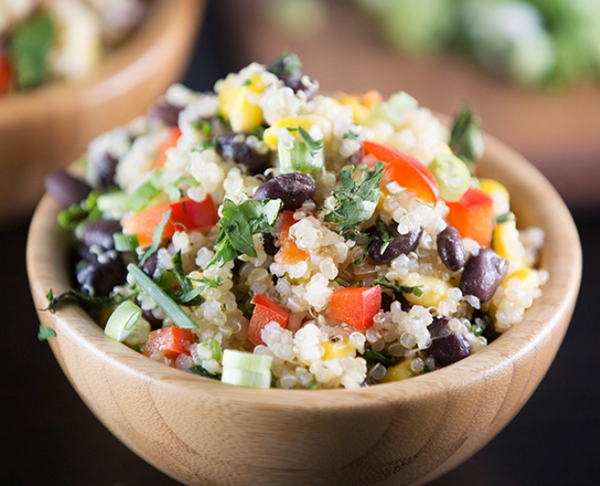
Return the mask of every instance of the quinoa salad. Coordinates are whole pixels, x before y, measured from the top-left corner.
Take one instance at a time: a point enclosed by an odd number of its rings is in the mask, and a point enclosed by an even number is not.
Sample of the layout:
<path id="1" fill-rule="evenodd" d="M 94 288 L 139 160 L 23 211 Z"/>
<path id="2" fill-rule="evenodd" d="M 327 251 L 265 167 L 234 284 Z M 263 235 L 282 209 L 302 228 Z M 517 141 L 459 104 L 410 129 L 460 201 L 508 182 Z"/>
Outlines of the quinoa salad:
<path id="1" fill-rule="evenodd" d="M 80 78 L 90 73 L 101 61 L 103 54 L 124 40 L 143 18 L 147 8 L 146 0 L 0 0 L 0 96 L 10 92 L 34 88 L 53 80 Z"/>
<path id="2" fill-rule="evenodd" d="M 449 129 L 407 93 L 399 92 L 386 98 L 374 90 L 363 94 L 321 95 L 317 81 L 304 74 L 299 59 L 288 52 L 267 65 L 254 63 L 216 82 L 214 92 L 198 93 L 174 84 L 148 113 L 95 139 L 77 166 L 85 180 L 63 171 L 48 175 L 45 188 L 64 208 L 57 222 L 73 235 L 73 289 L 58 296 L 49 291 L 49 311 L 72 300 L 87 308 L 108 336 L 163 364 L 235 385 L 308 389 L 353 388 L 403 380 L 447 366 L 476 353 L 520 320 L 539 295 L 548 273 L 535 267 L 544 238 L 541 228 L 518 228 L 507 189 L 497 180 L 476 177 L 476 163 L 485 148 L 477 120 L 465 105 Z M 41 328 L 40 338 L 53 337 L 53 329 Z"/>

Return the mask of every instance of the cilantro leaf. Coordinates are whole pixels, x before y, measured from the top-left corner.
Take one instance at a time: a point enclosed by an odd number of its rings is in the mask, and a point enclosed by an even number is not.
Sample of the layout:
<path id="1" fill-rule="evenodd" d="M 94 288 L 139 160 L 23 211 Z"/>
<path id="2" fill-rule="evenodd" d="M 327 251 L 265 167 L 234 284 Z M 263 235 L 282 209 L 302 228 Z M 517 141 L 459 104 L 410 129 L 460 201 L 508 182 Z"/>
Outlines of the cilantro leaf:
<path id="1" fill-rule="evenodd" d="M 216 263 L 221 266 L 243 254 L 253 257 L 257 257 L 252 235 L 263 232 L 272 232 L 278 215 L 284 203 L 279 199 L 247 200 L 238 205 L 226 198 L 221 209 L 222 215 L 217 225 L 220 229 L 220 233 L 214 245 L 215 255 L 208 266 Z"/>
<path id="2" fill-rule="evenodd" d="M 384 255 L 383 254 L 386 250 L 391 242 L 395 239 L 389 234 L 387 227 L 378 215 L 376 221 L 376 229 L 378 234 L 382 241 L 382 245 L 380 249 L 380 254 Z"/>
<path id="3" fill-rule="evenodd" d="M 398 286 L 388 281 L 385 277 L 381 276 L 374 280 L 374 285 L 377 284 L 395 291 L 395 292 L 412 293 L 419 298 L 423 293 L 421 289 L 422 286 Z"/>
<path id="4" fill-rule="evenodd" d="M 367 362 L 372 364 L 379 363 L 387 367 L 392 366 L 396 363 L 397 359 L 389 353 L 384 351 L 376 351 L 372 349 L 366 349 L 363 355 L 364 358 Z"/>
<path id="5" fill-rule="evenodd" d="M 58 305 L 64 302 L 73 302 L 85 308 L 98 308 L 114 306 L 132 298 L 139 293 L 139 289 L 134 291 L 128 295 L 118 295 L 111 297 L 95 297 L 85 293 L 75 290 L 69 290 L 55 297 L 51 289 L 46 295 L 48 302 L 48 307 L 41 310 L 46 310 L 54 313 Z"/>
<path id="6" fill-rule="evenodd" d="M 178 304 L 186 306 L 194 306 L 201 305 L 205 300 L 201 294 L 208 288 L 212 288 L 221 286 L 223 282 L 219 276 L 212 279 L 205 277 L 198 279 L 193 279 L 186 275 L 183 268 L 180 250 L 172 257 L 173 267 L 173 273 L 180 285 L 181 290 L 175 292 L 167 290 L 170 295 Z M 197 282 L 196 286 L 193 282 Z"/>
<path id="7" fill-rule="evenodd" d="M 484 149 L 482 136 L 478 121 L 473 114 L 469 105 L 465 103 L 461 111 L 454 120 L 449 143 L 450 148 L 455 155 L 462 159 L 473 173 L 474 162 L 480 158 L 483 154 Z"/>
<path id="8" fill-rule="evenodd" d="M 48 339 L 56 337 L 57 335 L 54 329 L 50 327 L 46 327 L 40 324 L 38 332 L 37 337 L 39 341 L 44 341 Z"/>
<path id="9" fill-rule="evenodd" d="M 357 183 L 352 178 L 352 172 L 354 168 L 345 169 L 340 172 L 341 182 L 342 185 L 341 190 L 334 193 L 337 203 L 335 209 L 324 217 L 324 221 L 328 222 L 337 223 L 335 230 L 339 233 L 344 235 L 357 226 L 369 220 L 374 214 L 379 198 L 380 192 L 379 187 L 384 171 L 386 165 L 378 160 L 373 171 L 368 171 L 363 173 L 363 180 Z"/>
<path id="10" fill-rule="evenodd" d="M 323 148 L 323 139 L 317 140 L 313 139 L 311 135 L 303 128 L 300 125 L 298 128 L 299 135 L 307 146 L 309 150 L 309 152 L 312 156 L 316 156 Z"/>
<path id="11" fill-rule="evenodd" d="M 215 379 L 220 380 L 221 378 L 221 374 L 219 373 L 212 373 L 210 372 L 200 365 L 194 365 L 188 369 L 188 371 L 194 374 L 201 376 Z"/>
<path id="12" fill-rule="evenodd" d="M 56 37 L 56 27 L 49 13 L 44 11 L 40 11 L 28 19 L 18 27 L 11 39 L 9 46 L 10 56 L 15 67 L 17 87 L 21 89 L 31 88 L 39 85 L 46 81 L 48 73 L 47 62 L 49 53 Z"/>

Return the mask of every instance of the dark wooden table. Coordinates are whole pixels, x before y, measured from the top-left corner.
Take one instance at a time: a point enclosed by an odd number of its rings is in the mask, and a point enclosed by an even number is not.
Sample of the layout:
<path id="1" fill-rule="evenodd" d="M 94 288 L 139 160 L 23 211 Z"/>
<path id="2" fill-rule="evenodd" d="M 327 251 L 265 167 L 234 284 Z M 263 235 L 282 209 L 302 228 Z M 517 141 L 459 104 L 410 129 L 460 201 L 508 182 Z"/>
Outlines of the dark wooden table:
<path id="1" fill-rule="evenodd" d="M 29 293 L 25 270 L 25 248 L 28 220 L 0 227 L 0 298 L 3 310 L 0 330 L 2 339 L 0 397 L 0 485 L 123 486 L 165 486 L 179 484 L 154 469 L 127 449 L 98 422 L 72 389 L 56 363 L 47 344 L 38 342 L 36 336 L 38 323 Z M 438 486 L 527 486 L 600 485 L 600 325 L 597 308 L 600 283 L 600 209 L 576 212 L 576 221 L 580 230 L 584 253 L 583 283 L 578 305 L 570 329 L 550 371 L 530 401 L 506 429 L 484 449 L 460 467 L 431 484 Z M 228 72 L 227 58 L 221 55 L 218 30 L 210 12 L 192 65 L 186 77 L 186 83 L 197 89 L 210 89 L 214 80 Z"/>

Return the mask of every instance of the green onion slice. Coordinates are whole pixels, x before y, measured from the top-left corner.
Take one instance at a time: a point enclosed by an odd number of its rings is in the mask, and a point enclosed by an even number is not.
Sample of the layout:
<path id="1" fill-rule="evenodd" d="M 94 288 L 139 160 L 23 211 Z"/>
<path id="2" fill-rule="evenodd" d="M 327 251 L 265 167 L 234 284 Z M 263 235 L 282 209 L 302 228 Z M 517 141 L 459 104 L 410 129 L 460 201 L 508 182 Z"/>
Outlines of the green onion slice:
<path id="1" fill-rule="evenodd" d="M 242 370 L 235 368 L 224 368 L 221 379 L 222 382 L 234 385 L 256 388 L 270 388 L 271 382 L 271 372 L 255 372 Z"/>
<path id="2" fill-rule="evenodd" d="M 132 263 L 127 266 L 128 271 L 135 279 L 149 297 L 160 307 L 171 320 L 175 326 L 188 329 L 197 328 L 197 325 L 183 309 L 168 296 L 166 292 L 162 289 L 136 265 Z"/>
<path id="3" fill-rule="evenodd" d="M 138 239 L 137 235 L 128 235 L 121 233 L 116 233 L 112 235 L 115 245 L 115 249 L 119 252 L 123 252 L 132 251 L 136 249 L 138 245 Z"/>
<path id="4" fill-rule="evenodd" d="M 132 302 L 130 301 L 125 301 L 118 306 L 111 315 L 108 320 L 105 329 L 105 334 L 114 339 L 121 342 L 125 340 L 134 330 L 142 314 L 142 309 Z"/>
<path id="5" fill-rule="evenodd" d="M 98 209 L 103 212 L 107 211 L 112 210 L 124 211 L 128 209 L 127 202 L 130 196 L 124 192 L 120 191 L 116 191 L 108 193 L 99 195 L 96 202 Z"/>
<path id="6" fill-rule="evenodd" d="M 229 349 L 223 351 L 223 359 L 222 363 L 224 368 L 234 368 L 245 371 L 256 372 L 269 372 L 272 361 L 272 357 L 264 355 L 260 355 Z"/>
<path id="7" fill-rule="evenodd" d="M 471 174 L 467 165 L 458 157 L 451 154 L 441 153 L 437 153 L 429 167 L 438 183 L 441 197 L 445 200 L 451 202 L 460 200 L 471 184 Z"/>

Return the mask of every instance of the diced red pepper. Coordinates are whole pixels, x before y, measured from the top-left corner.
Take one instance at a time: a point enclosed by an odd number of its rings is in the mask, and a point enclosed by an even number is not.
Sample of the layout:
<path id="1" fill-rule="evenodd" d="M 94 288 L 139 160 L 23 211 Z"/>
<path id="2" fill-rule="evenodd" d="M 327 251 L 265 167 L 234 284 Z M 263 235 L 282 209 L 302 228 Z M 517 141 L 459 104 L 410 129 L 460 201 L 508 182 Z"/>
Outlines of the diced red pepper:
<path id="1" fill-rule="evenodd" d="M 174 326 L 157 329 L 151 332 L 147 341 L 143 348 L 143 354 L 149 356 L 158 352 L 162 353 L 166 358 L 175 359 L 181 354 L 190 355 L 189 346 L 195 342 L 194 335 L 190 330 L 181 328 Z"/>
<path id="2" fill-rule="evenodd" d="M 455 227 L 463 238 L 471 238 L 477 242 L 482 246 L 489 247 L 491 243 L 493 227 L 493 220 L 494 216 L 493 205 L 493 200 L 489 195 L 477 188 L 469 188 L 460 200 L 456 202 L 447 202 L 449 209 L 449 213 L 446 219 L 449 224 Z"/>
<path id="3" fill-rule="evenodd" d="M 285 265 L 295 264 L 306 260 L 310 257 L 308 253 L 297 246 L 294 240 L 289 234 L 290 227 L 297 222 L 293 217 L 294 211 L 283 211 L 280 217 L 281 229 L 280 228 L 279 239 L 280 249 L 275 255 L 274 259 L 278 264 Z"/>
<path id="4" fill-rule="evenodd" d="M 169 127 L 169 132 L 168 136 L 161 146 L 158 148 L 154 166 L 154 169 L 158 169 L 163 168 L 167 160 L 166 150 L 167 150 L 176 146 L 178 141 L 181 136 L 181 131 L 178 127 L 174 126 L 175 127 Z"/>
<path id="5" fill-rule="evenodd" d="M 418 198 L 426 202 L 434 204 L 439 200 L 439 188 L 435 178 L 428 168 L 416 159 L 393 148 L 382 145 L 374 142 L 364 141 L 363 146 L 367 154 L 374 156 L 376 160 L 384 162 L 387 166 L 382 181 L 381 187 L 384 188 L 388 182 L 394 181 L 402 187 L 406 188 L 415 192 Z"/>
<path id="6" fill-rule="evenodd" d="M 249 325 L 247 333 L 248 338 L 254 345 L 265 344 L 261 336 L 262 330 L 269 322 L 277 322 L 283 329 L 287 328 L 289 317 L 289 313 L 268 298 L 260 294 L 256 294 L 251 301 L 255 306 Z"/>
<path id="7" fill-rule="evenodd" d="M 209 194 L 201 203 L 185 198 L 173 203 L 169 203 L 153 207 L 134 214 L 125 220 L 123 226 L 125 233 L 137 235 L 140 246 L 147 246 L 151 244 L 155 227 L 161 223 L 164 213 L 171 209 L 171 216 L 169 221 L 166 225 L 162 235 L 163 239 L 172 237 L 176 231 L 193 230 L 213 226 L 218 222 L 219 218 L 217 210 Z"/>
<path id="8" fill-rule="evenodd" d="M 0 95 L 8 93 L 10 89 L 12 82 L 13 75 L 12 71 L 12 67 L 8 56 L 4 50 L 0 49 Z"/>
<path id="9" fill-rule="evenodd" d="M 374 316 L 378 313 L 381 308 L 381 290 L 379 285 L 372 287 L 351 287 L 341 288 L 333 292 L 330 298 L 330 304 L 329 317 L 345 323 L 363 332 L 367 329 L 372 326 Z"/>

